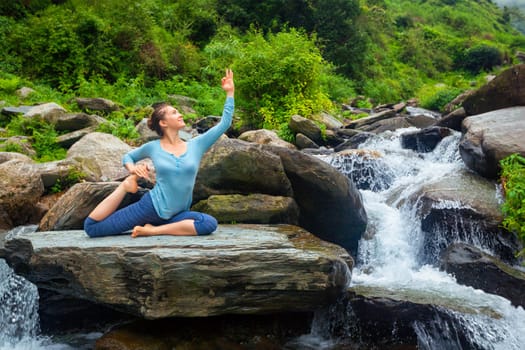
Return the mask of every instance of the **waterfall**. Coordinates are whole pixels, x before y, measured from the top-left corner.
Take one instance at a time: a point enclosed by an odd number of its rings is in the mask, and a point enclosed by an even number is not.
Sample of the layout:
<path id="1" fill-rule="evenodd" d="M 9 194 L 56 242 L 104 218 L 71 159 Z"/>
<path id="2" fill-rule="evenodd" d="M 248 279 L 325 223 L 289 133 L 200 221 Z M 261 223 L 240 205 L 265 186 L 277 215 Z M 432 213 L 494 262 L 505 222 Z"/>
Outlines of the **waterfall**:
<path id="1" fill-rule="evenodd" d="M 525 311 L 520 307 L 515 307 L 505 298 L 458 284 L 454 277 L 434 266 L 438 248 L 444 238 L 437 226 L 431 248 L 425 247 L 424 236 L 417 213 L 417 204 L 407 199 L 427 184 L 466 169 L 457 150 L 460 136 L 457 132 L 441 141 L 433 152 L 421 154 L 401 147 L 400 136 L 405 132 L 417 130 L 413 127 L 380 134 L 359 145 L 358 156 L 349 152 L 317 156 L 352 179 L 361 192 L 369 221 L 369 232 L 360 240 L 356 266 L 353 271 L 351 287 L 378 288 L 408 295 L 425 295 L 427 300 L 446 300 L 445 305 L 457 306 L 450 308 L 439 306 L 431 322 L 413 321 L 412 328 L 417 336 L 418 348 L 428 350 L 453 349 L 513 350 L 522 349 L 525 342 Z M 289 349 L 332 349 L 339 340 L 334 335 L 334 328 L 355 340 L 359 327 L 353 323 L 354 317 L 352 308 L 347 304 L 340 302 L 316 313 L 310 334 L 301 337 L 289 343 Z M 458 218 L 454 240 L 469 243 L 489 253 L 492 249 L 491 242 L 481 239 L 477 233 L 478 228 L 464 223 Z M 445 201 L 439 204 L 448 208 L 460 209 L 459 203 Z M 427 254 L 426 260 L 420 257 Z M 470 312 L 458 312 L 466 309 Z"/>
<path id="2" fill-rule="evenodd" d="M 85 350 L 92 349 L 95 340 L 100 337 L 101 333 L 79 334 L 72 334 L 63 337 L 59 340 L 40 334 L 40 321 L 38 313 L 39 301 L 38 289 L 35 285 L 15 273 L 7 264 L 5 260 L 0 259 L 0 350 Z M 7 235 L 23 232 L 34 232 L 38 226 L 32 225 L 18 227 L 10 231 Z"/>
<path id="3" fill-rule="evenodd" d="M 0 260 L 0 349 L 4 350 L 19 348 L 19 349 L 26 348 L 27 342 L 35 338 L 38 332 L 39 323 L 38 310 L 38 292 L 36 286 L 14 273 L 3 259 Z"/>

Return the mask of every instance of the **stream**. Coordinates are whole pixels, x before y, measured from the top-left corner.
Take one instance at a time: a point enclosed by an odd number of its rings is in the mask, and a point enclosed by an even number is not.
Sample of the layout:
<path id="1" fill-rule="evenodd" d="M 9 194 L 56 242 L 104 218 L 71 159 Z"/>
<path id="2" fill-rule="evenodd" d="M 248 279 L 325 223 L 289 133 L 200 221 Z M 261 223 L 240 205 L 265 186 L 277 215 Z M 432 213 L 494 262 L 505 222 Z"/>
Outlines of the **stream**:
<path id="1" fill-rule="evenodd" d="M 423 185 L 459 171 L 465 168 L 458 151 L 460 133 L 456 133 L 442 140 L 431 153 L 418 153 L 401 147 L 400 134 L 417 129 L 411 128 L 383 133 L 364 142 L 359 149 L 380 153 L 383 162 L 374 164 L 369 169 L 368 175 L 353 180 L 365 186 L 368 190 L 361 190 L 370 225 L 374 227 L 375 233 L 372 238 L 364 238 L 360 240 L 358 253 L 350 287 L 363 287 L 390 291 L 398 295 L 408 295 L 427 300 L 440 301 L 440 305 L 449 305 L 450 309 L 445 310 L 454 321 L 455 329 L 451 329 L 445 321 L 437 317 L 431 326 L 414 320 L 413 327 L 418 339 L 418 349 L 430 350 L 455 349 L 517 350 L 525 347 L 525 312 L 522 307 L 515 308 L 507 299 L 466 286 L 458 284 L 454 277 L 425 262 L 438 260 L 438 256 L 424 256 L 421 221 L 416 214 L 416 208 L 407 199 Z M 315 316 L 310 333 L 294 341 L 293 349 L 344 349 L 338 345 L 340 339 L 333 339 L 330 333 L 334 322 L 348 323 L 347 332 L 352 332 L 352 310 L 348 307 L 331 307 L 329 311 L 324 310 Z M 484 242 L 476 235 L 475 228 L 459 223 L 455 241 L 469 243 L 491 254 L 490 242 Z M 364 165 L 347 156 L 324 155 L 319 157 L 351 178 L 354 169 Z M 468 346 L 460 344 L 459 334 L 463 334 L 468 340 Z M 447 202 L 443 206 L 456 206 L 460 204 Z M 435 232 L 436 239 L 440 238 L 440 232 Z M 455 310 L 470 310 L 464 313 Z"/>
<path id="2" fill-rule="evenodd" d="M 459 132 L 441 141 L 433 152 L 420 154 L 413 151 L 401 148 L 400 135 L 411 129 L 401 129 L 394 132 L 385 132 L 366 141 L 359 148 L 380 154 L 382 161 L 364 168 L 367 175 L 363 177 L 363 165 L 350 156 L 327 155 L 318 157 L 327 162 L 349 177 L 356 166 L 361 167 L 360 178 L 354 180 L 368 189 L 360 189 L 370 224 L 374 229 L 374 235 L 361 239 L 350 288 L 362 287 L 385 290 L 404 295 L 424 296 L 425 300 L 440 300 L 441 304 L 451 306 L 443 309 L 454 322 L 452 327 L 437 315 L 430 325 L 414 319 L 412 326 L 417 335 L 418 349 L 431 350 L 452 349 L 521 350 L 525 341 L 525 311 L 520 307 L 516 308 L 505 298 L 458 284 L 454 278 L 427 261 L 437 261 L 437 256 L 423 256 L 423 234 L 416 210 L 406 199 L 424 184 L 465 169 L 458 152 Z M 36 287 L 17 275 L 0 258 L 0 350 L 50 350 L 90 349 L 101 333 L 80 334 L 68 339 L 39 336 L 38 295 Z M 341 340 L 331 334 L 334 322 L 347 324 L 345 330 L 350 338 L 357 327 L 352 326 L 353 314 L 350 306 L 334 305 L 315 314 L 311 328 L 311 332 L 289 342 L 285 349 L 357 349 L 341 346 Z M 491 246 L 464 231 L 465 227 L 458 224 L 457 241 L 465 241 L 487 252 L 491 252 Z M 459 333 L 468 338 L 468 346 L 460 344 Z M 458 203 L 442 203 L 447 206 L 454 206 Z M 465 313 L 457 310 L 470 310 Z"/>

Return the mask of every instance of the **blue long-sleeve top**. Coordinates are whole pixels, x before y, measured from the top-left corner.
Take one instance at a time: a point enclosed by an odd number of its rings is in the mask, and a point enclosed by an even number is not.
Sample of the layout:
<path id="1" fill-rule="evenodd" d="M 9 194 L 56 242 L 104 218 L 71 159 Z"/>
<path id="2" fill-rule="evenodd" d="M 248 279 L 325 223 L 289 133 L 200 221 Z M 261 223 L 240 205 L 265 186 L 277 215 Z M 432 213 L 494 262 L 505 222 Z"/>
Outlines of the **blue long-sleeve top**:
<path id="1" fill-rule="evenodd" d="M 150 141 L 124 155 L 122 160 L 123 164 L 134 163 L 145 158 L 150 158 L 154 165 L 156 173 L 156 184 L 150 192 L 152 201 L 159 217 L 168 219 L 177 214 L 190 208 L 192 201 L 193 190 L 200 162 L 204 154 L 231 125 L 234 108 L 234 97 L 227 97 L 224 106 L 222 117 L 219 123 L 204 133 L 187 141 L 187 147 L 186 152 L 178 157 L 162 148 L 159 140 Z"/>

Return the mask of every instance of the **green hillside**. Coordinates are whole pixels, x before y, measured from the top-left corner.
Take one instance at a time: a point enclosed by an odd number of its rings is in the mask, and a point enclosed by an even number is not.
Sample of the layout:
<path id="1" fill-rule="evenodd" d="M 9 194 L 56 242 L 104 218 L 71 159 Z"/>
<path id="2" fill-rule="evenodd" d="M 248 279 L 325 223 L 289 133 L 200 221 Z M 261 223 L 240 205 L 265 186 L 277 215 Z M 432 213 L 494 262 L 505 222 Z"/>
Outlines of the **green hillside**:
<path id="1" fill-rule="evenodd" d="M 66 102 L 74 95 L 103 95 L 129 107 L 142 107 L 171 93 L 185 94 L 199 99 L 198 114 L 216 113 L 220 106 L 216 101 L 218 80 L 225 66 L 232 67 L 237 74 L 238 101 L 245 126 L 280 128 L 290 113 L 309 115 L 330 107 L 332 101 L 347 101 L 358 95 L 367 96 L 369 105 L 416 98 L 426 107 L 437 109 L 460 92 L 484 81 L 485 75 L 517 62 L 515 52 L 525 50 L 525 36 L 514 27 L 521 13 L 513 4 L 501 5 L 489 0 L 288 0 L 272 0 L 257 2 L 246 0 L 138 0 L 37 0 L 1 2 L 0 10 L 0 100 L 21 104 L 13 92 L 22 85 L 39 86 L 38 92 Z M 38 94 L 35 100 L 46 98 Z"/>

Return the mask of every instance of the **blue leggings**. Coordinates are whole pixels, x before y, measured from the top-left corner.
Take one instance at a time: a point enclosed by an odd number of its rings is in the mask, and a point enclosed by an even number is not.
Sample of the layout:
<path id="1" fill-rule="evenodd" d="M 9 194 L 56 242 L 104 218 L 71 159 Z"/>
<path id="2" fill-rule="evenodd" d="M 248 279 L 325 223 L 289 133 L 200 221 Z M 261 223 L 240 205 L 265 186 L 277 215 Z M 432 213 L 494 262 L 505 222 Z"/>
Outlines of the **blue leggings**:
<path id="1" fill-rule="evenodd" d="M 97 221 L 89 217 L 84 220 L 84 229 L 88 236 L 93 237 L 97 237 L 126 234 L 136 226 L 142 226 L 146 224 L 150 224 L 157 226 L 177 222 L 188 219 L 194 220 L 194 225 L 198 235 L 207 235 L 216 230 L 218 224 L 216 219 L 208 214 L 191 211 L 184 211 L 166 220 L 159 217 L 153 205 L 150 194 L 146 192 L 140 200 L 115 212 L 103 220 Z"/>

